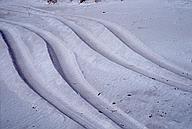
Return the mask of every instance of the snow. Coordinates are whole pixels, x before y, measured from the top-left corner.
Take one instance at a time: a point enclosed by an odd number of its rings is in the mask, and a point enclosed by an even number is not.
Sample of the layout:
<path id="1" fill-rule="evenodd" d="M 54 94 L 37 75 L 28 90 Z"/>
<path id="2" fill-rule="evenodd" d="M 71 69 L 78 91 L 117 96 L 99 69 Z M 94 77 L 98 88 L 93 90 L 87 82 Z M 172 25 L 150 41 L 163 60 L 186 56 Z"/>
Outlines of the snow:
<path id="1" fill-rule="evenodd" d="M 44 0 L 35 0 L 31 1 L 23 0 L 15 0 L 10 1 L 0 0 L 0 28 L 1 32 L 0 41 L 0 56 L 1 118 L 0 128 L 7 129 L 35 128 L 40 129 L 48 128 L 65 129 L 81 129 L 85 128 L 118 129 L 137 129 L 192 129 L 192 83 L 191 79 L 192 67 L 192 2 L 188 0 L 143 0 L 103 1 L 96 3 L 88 1 L 79 5 L 76 1 L 71 2 L 63 0 L 53 5 L 48 5 Z"/>

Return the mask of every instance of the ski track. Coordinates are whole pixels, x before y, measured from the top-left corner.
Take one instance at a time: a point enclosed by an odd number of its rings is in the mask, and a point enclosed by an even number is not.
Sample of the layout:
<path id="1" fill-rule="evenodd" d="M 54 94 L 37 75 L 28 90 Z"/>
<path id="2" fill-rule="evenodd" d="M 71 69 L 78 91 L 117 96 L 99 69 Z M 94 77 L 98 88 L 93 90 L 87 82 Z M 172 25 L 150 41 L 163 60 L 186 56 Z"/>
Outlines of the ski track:
<path id="1" fill-rule="evenodd" d="M 50 15 L 39 15 L 31 13 L 33 15 L 48 17 L 54 18 L 57 20 L 58 20 L 69 27 L 75 34 L 79 36 L 80 40 L 81 39 L 89 46 L 94 50 L 100 54 L 113 62 L 114 62 L 124 67 L 141 74 L 145 76 L 150 78 L 151 79 L 156 80 L 158 81 L 166 84 L 180 89 L 184 91 L 191 92 L 192 92 L 192 88 L 191 85 L 186 85 L 176 81 L 166 78 L 163 77 L 152 73 L 148 72 L 145 70 L 141 68 L 139 68 L 131 64 L 130 64 L 125 60 L 119 56 L 118 56 L 110 51 L 102 44 L 89 32 L 81 27 L 67 20 L 64 20 L 62 17 Z"/>
<path id="2" fill-rule="evenodd" d="M 83 97 L 96 108 L 104 114 L 109 118 L 111 119 L 117 124 L 123 128 L 127 129 L 130 128 L 138 129 L 142 129 L 146 128 L 146 127 L 122 111 L 122 110 L 111 104 L 101 96 L 99 95 L 98 97 L 99 92 L 94 89 L 84 78 L 80 70 L 73 54 L 60 43 L 64 41 L 62 41 L 50 33 L 42 30 L 30 25 L 22 23 L 7 21 L 9 20 L 4 20 L 2 19 L 1 21 L 21 26 L 34 32 L 38 34 L 42 38 L 48 42 L 52 47 L 54 51 L 62 69 L 62 71 L 64 74 L 64 79 Z"/>

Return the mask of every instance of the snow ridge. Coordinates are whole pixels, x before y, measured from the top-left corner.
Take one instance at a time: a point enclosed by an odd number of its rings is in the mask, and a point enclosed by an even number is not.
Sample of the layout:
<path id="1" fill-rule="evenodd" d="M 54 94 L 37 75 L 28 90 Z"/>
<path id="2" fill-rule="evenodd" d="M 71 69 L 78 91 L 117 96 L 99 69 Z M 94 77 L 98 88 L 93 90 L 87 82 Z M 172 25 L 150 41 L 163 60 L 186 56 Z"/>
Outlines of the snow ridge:
<path id="1" fill-rule="evenodd" d="M 30 14 L 44 17 L 50 17 L 60 21 L 61 22 L 66 25 L 73 30 L 73 32 L 83 40 L 87 45 L 100 54 L 113 62 L 118 64 L 126 68 L 141 74 L 152 79 L 163 83 L 180 89 L 184 91 L 191 92 L 192 92 L 192 88 L 191 84 L 184 84 L 175 80 L 170 79 L 159 75 L 154 74 L 145 70 L 145 69 L 140 68 L 131 64 L 127 61 L 114 53 L 113 52 L 108 50 L 104 44 L 103 44 L 89 32 L 83 28 L 68 20 L 66 20 L 71 18 L 66 17 L 62 17 L 49 14 L 38 14 L 32 13 Z M 112 23 L 106 21 L 100 20 L 102 21 L 98 20 L 105 26 L 106 23 L 113 31 L 118 31 L 118 33 L 120 33 L 115 35 L 118 37 L 117 35 L 123 35 L 124 39 L 125 37 L 127 41 L 130 40 L 132 40 L 128 42 L 134 46 L 136 40 L 139 41 L 139 40 L 128 32 L 127 34 L 125 30 L 124 30 L 122 34 L 121 34 L 121 30 L 122 28 Z M 148 49 L 148 48 L 144 46 L 145 45 L 141 43 L 141 45 L 145 47 L 141 47 L 141 48 L 145 48 Z M 128 40 L 125 35 L 129 35 L 129 36 Z M 31 9 L 36 10 L 33 6 Z M 156 59 L 157 56 L 152 56 Z M 47 13 L 47 11 L 42 11 L 45 13 Z M 37 9 L 38 12 L 41 9 Z M 140 49 L 140 47 L 136 47 L 138 49 Z M 137 43 L 139 44 L 141 41 L 140 42 L 136 42 Z M 143 51 L 142 51 L 142 52 L 146 53 Z M 160 60 L 159 60 L 160 62 L 162 61 Z"/>
<path id="2" fill-rule="evenodd" d="M 77 92 L 86 100 L 96 108 L 117 124 L 123 128 L 128 129 L 126 128 L 142 129 L 146 129 L 146 127 L 134 119 L 117 107 L 109 103 L 106 99 L 99 95 L 99 92 L 92 87 L 84 78 L 80 70 L 76 61 L 75 57 L 72 52 L 65 48 L 63 44 L 60 43 L 64 42 L 58 38 L 50 33 L 46 31 L 40 29 L 36 27 L 29 24 L 16 22 L 11 21 L 2 19 L 0 19 L 0 21 L 12 24 L 21 26 L 34 32 L 49 43 L 52 47 L 56 55 L 61 67 L 64 74 L 64 78 L 75 91 Z M 37 92 L 43 92 L 38 89 Z M 112 125 L 110 128 L 114 128 Z"/>
<path id="3" fill-rule="evenodd" d="M 6 23 L 8 27 L 0 26 L 0 30 L 2 31 L 6 43 L 11 54 L 12 52 L 14 57 L 13 62 L 20 68 L 16 68 L 23 80 L 41 96 L 53 105 L 63 113 L 82 125 L 87 128 L 94 129 L 94 128 L 109 129 L 121 129 L 119 128 L 128 129 L 147 129 L 147 127 L 130 116 L 104 98 L 102 94 L 89 84 L 82 73 L 76 60 L 74 53 L 64 45 L 64 41 L 60 39 L 55 35 L 49 32 L 26 23 L 11 21 L 0 18 L 0 22 Z M 192 75 L 181 68 L 171 63 L 164 58 L 152 51 L 142 43 L 142 42 L 129 32 L 117 25 L 103 20 L 79 16 L 71 16 L 67 15 L 63 17 L 58 15 L 58 16 L 43 10 L 32 7 L 30 7 L 34 12 L 29 14 L 42 17 L 48 17 L 57 20 L 67 26 L 85 43 L 92 49 L 107 59 L 119 65 L 136 72 L 156 81 L 161 82 L 170 86 L 178 88 L 183 91 L 192 92 L 192 85 L 184 82 L 179 82 L 177 79 L 173 80 L 153 73 L 129 63 L 128 61 L 111 51 L 99 40 L 90 32 L 79 25 L 71 21 L 71 17 L 77 17 L 95 21 L 104 26 L 125 44 L 135 52 L 159 66 L 180 76 L 190 80 L 192 79 Z M 21 38 L 17 34 L 20 33 L 11 28 L 11 25 L 22 27 L 34 33 L 40 37 L 46 42 L 49 55 L 55 68 L 62 77 L 70 86 L 74 90 L 81 96 L 74 95 L 74 98 L 67 98 L 62 91 L 62 88 L 52 88 L 35 68 L 30 53 Z M 88 106 L 82 107 L 88 111 L 81 114 L 81 110 L 77 108 L 80 105 L 69 105 L 70 100 L 74 100 L 79 102 L 88 102 Z M 19 13 L 26 13 L 21 11 L 15 11 Z M 43 12 L 39 14 L 36 12 L 38 11 Z M 90 111 L 93 115 L 89 116 Z"/>
<path id="4" fill-rule="evenodd" d="M 8 42 L 7 43 L 11 48 L 15 56 L 16 62 L 19 67 L 21 71 L 20 71 L 23 75 L 25 79 L 31 87 L 33 89 L 45 99 L 53 105 L 63 113 L 74 120 L 82 125 L 87 128 L 93 129 L 97 129 L 97 127 L 101 128 L 102 129 L 107 129 L 109 128 L 116 129 L 120 128 L 115 125 L 116 124 L 111 124 L 107 119 L 104 121 L 101 119 L 105 119 L 100 115 L 99 117 L 99 115 L 95 117 L 94 115 L 90 116 L 90 112 L 92 112 L 92 114 L 98 114 L 100 113 L 96 111 L 98 110 L 93 110 L 90 106 L 82 107 L 88 111 L 89 112 L 83 112 L 83 114 L 81 114 L 82 111 L 77 107 L 80 105 L 70 105 L 70 100 L 83 102 L 85 100 L 80 97 L 76 97 L 79 95 L 75 94 L 74 98 L 71 98 L 65 97 L 66 92 L 65 94 L 61 88 L 59 87 L 55 88 L 46 83 L 46 82 L 40 74 L 36 70 L 33 64 L 33 62 L 29 52 L 27 48 L 21 39 L 17 34 L 19 32 L 12 30 L 14 29 L 8 28 L 0 27 L 1 30 L 5 36 Z"/>
<path id="5" fill-rule="evenodd" d="M 134 35 L 132 34 L 127 30 L 126 30 L 122 27 L 114 23 L 109 22 L 105 20 L 82 16 L 76 15 L 67 15 L 65 16 L 77 17 L 86 19 L 90 20 L 95 21 L 103 25 L 124 43 L 130 48 L 137 53 L 149 60 L 163 68 L 175 73 L 179 75 L 187 78 L 191 80 L 192 80 L 192 73 L 190 73 L 170 62 L 163 57 L 154 52 L 150 49 L 140 40 Z M 39 11 L 45 14 L 46 13 L 52 15 L 56 15 L 48 11 L 47 11 L 30 6 L 11 5 L 14 6 L 15 6 L 27 8 L 34 10 Z"/>

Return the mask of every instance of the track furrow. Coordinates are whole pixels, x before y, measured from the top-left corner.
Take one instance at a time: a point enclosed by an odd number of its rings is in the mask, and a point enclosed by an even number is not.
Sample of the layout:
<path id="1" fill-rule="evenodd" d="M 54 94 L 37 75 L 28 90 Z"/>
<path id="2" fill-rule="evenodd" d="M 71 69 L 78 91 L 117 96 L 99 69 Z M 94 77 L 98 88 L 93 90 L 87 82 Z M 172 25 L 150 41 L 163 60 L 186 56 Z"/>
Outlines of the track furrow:
<path id="1" fill-rule="evenodd" d="M 103 25 L 124 43 L 130 48 L 134 51 L 142 56 L 147 59 L 161 67 L 170 71 L 181 76 L 189 79 L 192 80 L 192 74 L 190 73 L 170 62 L 163 57 L 154 52 L 150 49 L 140 40 L 135 36 L 128 31 L 118 25 L 117 25 L 114 23 L 109 22 L 104 20 L 92 18 L 91 17 L 79 16 L 75 16 L 78 17 L 83 18 L 91 20 L 98 22 Z"/>
<path id="2" fill-rule="evenodd" d="M 80 6 L 70 6 L 66 8 L 61 8 L 56 5 L 52 7 L 38 5 L 36 6 L 24 4 L 16 5 L 8 5 L 9 2 L 0 7 L 0 41 L 0 46 L 5 44 L 5 48 L 0 49 L 2 58 L 0 61 L 2 65 L 0 75 L 0 83 L 5 86 L 4 98 L 11 98 L 10 100 L 4 99 L 4 110 L 14 110 L 9 113 L 3 113 L 5 119 L 3 121 L 4 127 L 20 128 L 30 125 L 34 121 L 41 120 L 37 124 L 43 127 L 72 128 L 79 128 L 80 124 L 83 128 L 92 129 L 132 129 L 165 128 L 190 127 L 190 117 L 192 85 L 192 72 L 188 64 L 178 65 L 165 57 L 167 56 L 175 58 L 176 54 L 161 56 L 161 52 L 157 53 L 141 40 L 124 28 L 115 23 L 91 17 L 87 17 L 86 10 Z M 182 56 L 178 58 L 187 63 L 190 63 L 190 50 L 183 48 L 179 49 L 177 40 L 175 48 Z M 103 7 L 109 9 L 108 12 L 113 12 L 116 5 L 97 6 L 102 9 Z M 34 101 L 35 97 L 31 97 L 31 89 L 41 97 L 38 101 Z M 153 25 L 148 28 L 156 31 L 159 26 L 154 29 L 154 25 L 158 25 L 158 21 L 153 19 Z M 163 17 L 161 10 L 158 9 L 158 16 L 163 20 L 167 21 L 167 17 Z M 18 116 L 17 122 L 12 122 L 12 112 Z M 95 7 L 91 6 L 88 9 L 95 15 Z M 71 119 L 70 122 L 65 118 L 60 117 L 64 114 Z M 80 15 L 74 15 L 68 11 L 77 11 Z M 21 93 L 21 86 L 18 79 L 25 85 Z M 130 18 L 140 14 L 138 9 L 134 15 L 130 15 Z M 30 108 L 36 104 L 39 111 Z M 55 109 L 59 109 L 58 116 L 55 116 Z M 124 13 L 128 9 L 121 9 L 120 14 Z M 8 93 L 13 91 L 14 97 L 10 94 L 6 94 L 8 88 Z M 52 105 L 48 111 L 43 110 L 49 107 L 49 103 Z M 168 16 L 172 14 L 180 17 L 180 15 L 171 12 Z M 17 112 L 17 107 L 22 108 L 21 112 Z M 184 37 L 188 36 L 183 29 Z M 21 114 L 28 112 L 27 116 Z M 120 8 L 126 7 L 122 4 Z M 109 17 L 114 18 L 113 16 L 109 14 Z M 145 22 L 151 19 L 144 19 Z M 167 24 L 171 24 L 169 19 Z M 190 47 L 188 43 L 184 45 Z M 19 96 L 19 100 L 14 98 Z M 184 49 L 183 54 L 180 50 Z M 30 91 L 26 92 L 27 87 Z M 31 104 L 25 103 L 26 100 Z M 75 120 L 79 125 L 76 126 Z M 182 23 L 188 23 L 186 20 Z M 42 101 L 47 103 L 43 105 Z M 171 33 L 175 30 L 167 32 Z M 9 103 L 12 101 L 17 103 Z M 136 21 L 140 19 L 136 18 Z M 51 122 L 48 124 L 44 123 Z"/>
<path id="3" fill-rule="evenodd" d="M 32 15 L 36 15 L 38 16 L 56 18 L 54 19 L 58 20 L 72 29 L 73 32 L 81 39 L 90 47 L 94 50 L 100 54 L 113 62 L 118 64 L 126 68 L 141 74 L 152 79 L 166 84 L 180 89 L 184 91 L 191 92 L 192 92 L 192 87 L 189 83 L 189 85 L 181 83 L 172 79 L 167 78 L 147 71 L 146 70 L 133 65 L 133 64 L 128 63 L 126 60 L 112 52 L 108 50 L 104 44 L 103 44 L 89 32 L 83 28 L 69 21 L 62 17 L 50 15 L 51 14 L 35 14 L 31 13 Z M 38 11 L 40 10 L 38 9 L 37 9 Z M 34 9 L 36 8 L 31 8 Z"/>
<path id="4" fill-rule="evenodd" d="M 128 63 L 129 62 L 114 53 L 111 51 L 109 49 L 90 33 L 81 27 L 71 22 L 66 21 L 68 20 L 57 19 L 59 20 L 71 28 L 76 34 L 77 35 L 89 46 L 94 50 L 100 54 L 113 62 L 118 64 L 124 67 L 141 74 L 145 76 L 150 78 L 151 79 L 156 80 L 174 87 L 176 87 L 185 91 L 192 92 L 192 86 L 190 85 L 186 85 L 179 82 L 177 82 L 168 78 L 165 78 L 161 76 L 154 74 L 150 72 L 148 72 L 144 69 L 138 67 L 132 64 Z"/>
<path id="5" fill-rule="evenodd" d="M 79 108 L 79 105 L 73 105 L 80 102 L 75 102 L 74 101 L 72 105 L 70 100 L 83 102 L 84 100 L 76 94 L 74 92 L 74 98 L 67 98 L 66 93 L 59 87 L 56 88 L 46 83 L 46 79 L 45 81 L 42 76 L 36 70 L 33 64 L 32 59 L 28 50 L 28 49 L 18 35 L 17 36 L 18 32 L 11 30 L 13 29 L 2 27 L 0 25 L 0 30 L 1 30 L 3 34 L 10 51 L 14 56 L 14 60 L 19 68 L 20 69 L 16 68 L 22 77 L 26 81 L 27 79 L 27 84 L 28 84 L 39 94 L 63 113 L 70 117 L 71 118 L 75 121 L 87 128 L 92 129 L 98 129 L 96 128 L 106 129 L 110 128 L 115 129 L 119 129 L 118 125 L 112 124 L 107 119 L 102 117 L 97 110 L 91 108 L 91 106 L 84 106 L 81 108 Z M 94 114 L 99 114 L 95 117 Z"/>
<path id="6" fill-rule="evenodd" d="M 154 52 L 150 49 L 140 40 L 135 36 L 129 32 L 130 31 L 124 29 L 124 28 L 119 26 L 114 23 L 109 22 L 104 20 L 88 17 L 75 15 L 65 15 L 68 16 L 77 17 L 86 19 L 90 20 L 95 21 L 103 25 L 124 43 L 130 48 L 134 51 L 142 56 L 147 59 L 161 67 L 170 71 L 174 73 L 189 79 L 191 80 L 192 78 L 192 74 L 179 67 L 172 63 L 167 60 L 163 57 Z M 49 14 L 56 15 L 48 11 L 29 6 L 24 6 L 16 5 L 16 6 L 30 9 L 40 11 L 40 12 Z M 15 6 L 14 4 L 13 6 Z"/>
<path id="7" fill-rule="evenodd" d="M 181 90 L 189 92 L 192 92 L 192 87 L 191 85 L 187 85 L 173 80 L 171 79 L 160 76 L 147 71 L 143 69 L 133 65 L 134 64 L 129 64 L 126 60 L 108 50 L 104 44 L 101 44 L 101 42 L 95 38 L 92 34 L 81 27 L 69 21 L 62 18 L 62 17 L 44 14 L 38 14 L 39 17 L 40 16 L 49 17 L 54 18 L 58 20 L 66 25 L 72 29 L 84 42 L 94 50 L 100 54 L 113 62 L 118 64 L 126 68 L 141 74 L 145 76 L 150 78 L 151 79 L 164 83 L 173 87 L 179 88 Z M 37 14 L 30 13 L 33 15 L 37 15 Z"/>
<path id="8" fill-rule="evenodd" d="M 16 22 L 14 22 L 7 20 L 1 19 L 0 21 L 1 21 L 21 26 L 32 31 L 36 33 L 42 38 L 48 42 L 52 47 L 57 57 L 61 67 L 64 74 L 64 79 L 69 83 L 71 87 L 77 91 L 81 96 L 96 108 L 104 114 L 109 118 L 113 120 L 115 123 L 126 129 L 131 128 L 138 129 L 142 129 L 146 128 L 146 127 L 131 117 L 120 109 L 113 105 L 109 103 L 106 99 L 102 97 L 99 92 L 92 87 L 84 78 L 83 75 L 80 70 L 76 61 L 75 57 L 72 52 L 71 52 L 63 46 L 62 41 L 55 36 L 48 32 L 40 29 L 28 24 Z"/>
<path id="9" fill-rule="evenodd" d="M 94 50 L 105 57 L 113 62 L 114 62 L 124 67 L 134 71 L 143 75 L 150 78 L 151 79 L 156 80 L 158 81 L 169 85 L 180 89 L 184 91 L 191 92 L 192 92 L 192 88 L 191 85 L 186 85 L 168 78 L 163 77 L 149 72 L 141 68 L 140 68 L 128 63 L 126 60 L 108 50 L 104 44 L 101 44 L 101 42 L 95 38 L 92 34 L 81 27 L 67 20 L 63 19 L 64 18 L 57 16 L 49 15 L 43 14 L 45 15 L 40 14 L 37 16 L 51 17 L 56 19 L 63 23 L 69 27 L 89 46 Z M 31 14 L 36 15 L 38 14 L 33 14 L 33 13 Z"/>
<path id="10" fill-rule="evenodd" d="M 83 28 L 73 23 L 66 20 L 64 20 L 60 18 L 54 17 L 65 24 L 72 29 L 75 34 L 79 36 L 79 38 L 83 40 L 87 45 L 100 54 L 113 62 L 125 67 L 131 70 L 146 76 L 154 80 L 156 80 L 172 86 L 174 86 L 178 88 L 184 87 L 189 87 L 189 90 L 191 85 L 186 85 L 168 78 L 166 78 L 162 76 L 154 74 L 150 72 L 148 72 L 144 69 L 138 67 L 132 64 L 128 63 L 128 61 L 127 61 L 121 57 L 117 55 L 111 51 L 102 43 L 95 37 L 89 32 Z M 188 88 L 184 88 L 186 89 Z"/>

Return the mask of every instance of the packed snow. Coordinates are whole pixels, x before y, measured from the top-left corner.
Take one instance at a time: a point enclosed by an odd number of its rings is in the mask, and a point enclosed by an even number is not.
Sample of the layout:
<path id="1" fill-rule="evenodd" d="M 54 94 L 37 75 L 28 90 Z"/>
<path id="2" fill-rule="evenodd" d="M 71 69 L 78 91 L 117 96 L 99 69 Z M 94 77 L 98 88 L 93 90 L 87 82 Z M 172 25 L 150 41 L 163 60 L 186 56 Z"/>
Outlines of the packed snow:
<path id="1" fill-rule="evenodd" d="M 0 129 L 114 129 L 192 129 L 192 0 L 102 0 L 98 1 L 86 0 L 81 3 L 77 0 L 57 0 L 57 2 L 48 4 L 46 0 L 0 0 L 0 114 Z"/>

